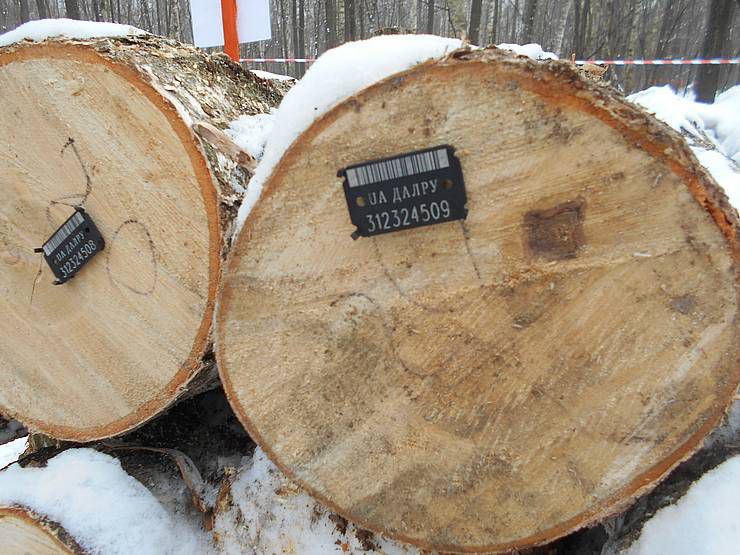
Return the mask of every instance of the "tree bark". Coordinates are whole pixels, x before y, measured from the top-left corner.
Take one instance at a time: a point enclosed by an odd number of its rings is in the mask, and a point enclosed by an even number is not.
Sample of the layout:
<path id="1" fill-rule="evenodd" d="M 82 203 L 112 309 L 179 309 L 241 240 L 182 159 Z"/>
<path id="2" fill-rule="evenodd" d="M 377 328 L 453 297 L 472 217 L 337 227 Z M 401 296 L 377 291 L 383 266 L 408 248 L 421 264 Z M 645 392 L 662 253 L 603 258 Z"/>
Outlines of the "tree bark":
<path id="1" fill-rule="evenodd" d="M 217 355 L 223 386 L 242 424 L 287 475 L 351 521 L 434 552 L 499 552 L 525 549 L 584 527 L 623 508 L 693 452 L 722 417 L 740 381 L 737 278 L 740 259 L 738 215 L 679 134 L 630 103 L 615 90 L 587 79 L 566 62 L 538 63 L 493 49 L 453 52 L 441 61 L 427 62 L 355 93 L 306 129 L 275 168 L 231 252 L 216 317 Z M 465 218 L 412 228 L 409 224 L 433 221 L 441 198 L 430 191 L 441 184 L 467 199 Z M 416 157 L 428 148 L 462 172 L 429 174 L 434 165 Z M 379 234 L 359 237 L 353 221 L 373 216 Z M 378 163 L 364 174 L 357 164 Z"/>
<path id="2" fill-rule="evenodd" d="M 49 11 L 48 6 L 46 0 L 36 0 L 37 9 L 39 14 L 39 19 L 45 19 L 49 18 Z"/>
<path id="3" fill-rule="evenodd" d="M 355 40 L 355 7 L 354 0 L 344 0 L 344 41 L 347 42 Z"/>
<path id="4" fill-rule="evenodd" d="M 78 0 L 64 0 L 66 9 L 66 17 L 70 19 L 81 19 L 79 5 Z"/>
<path id="5" fill-rule="evenodd" d="M 435 4 L 435 0 L 427 0 L 427 8 L 426 31 L 427 34 L 434 34 L 434 19 L 435 15 L 434 12 Z"/>
<path id="6" fill-rule="evenodd" d="M 523 18 L 524 20 L 524 24 L 521 42 L 524 43 L 531 43 L 534 29 L 534 24 L 537 8 L 537 0 L 527 0 L 525 6 Z"/>
<path id="7" fill-rule="evenodd" d="M 723 55 L 723 49 L 727 48 L 727 40 L 732 24 L 737 0 L 712 0 L 707 18 L 707 29 L 702 49 L 702 57 L 707 58 L 719 57 Z M 720 70 L 720 66 L 714 65 L 703 65 L 699 67 L 696 82 L 697 101 L 708 103 L 713 103 L 717 92 Z"/>
<path id="8" fill-rule="evenodd" d="M 501 16 L 501 10 L 500 12 L 501 3 L 500 5 L 501 0 L 494 0 L 494 11 L 493 20 L 491 28 L 491 44 L 496 44 L 499 38 L 498 34 L 499 20 Z"/>
<path id="9" fill-rule="evenodd" d="M 305 45 L 305 0 L 299 0 L 298 10 L 299 14 L 298 25 L 298 58 L 305 58 L 306 54 Z M 305 63 L 301 63 L 298 68 L 297 75 L 299 78 L 304 74 L 306 65 Z"/>
<path id="10" fill-rule="evenodd" d="M 28 0 L 19 0 L 19 7 L 20 23 L 27 23 L 30 19 L 30 15 L 29 11 Z"/>
<path id="11" fill-rule="evenodd" d="M 211 319 L 223 261 L 228 248 L 234 218 L 255 162 L 221 130 L 240 115 L 264 113 L 278 104 L 285 89 L 226 60 L 162 38 L 148 36 L 18 44 L 0 50 L 0 81 L 9 109 L 0 114 L 0 128 L 15 162 L 0 161 L 0 171 L 18 185 L 1 191 L 5 225 L 0 227 L 0 288 L 17 292 L 1 296 L 2 314 L 13 315 L 13 326 L 0 330 L 0 348 L 7 367 L 0 375 L 0 411 L 47 436 L 84 442 L 112 436 L 137 427 L 179 399 L 215 383 L 214 362 L 211 353 Z M 50 268 L 35 251 L 80 207 L 99 228 L 106 245 L 69 283 L 54 287 Z M 59 72 L 76 76 L 58 81 Z"/>
<path id="12" fill-rule="evenodd" d="M 329 49 L 334 48 L 337 44 L 336 15 L 336 7 L 335 0 L 325 0 L 326 24 L 326 48 Z"/>
<path id="13" fill-rule="evenodd" d="M 468 38 L 472 44 L 478 44 L 479 40 L 479 37 L 481 18 L 482 0 L 472 0 L 471 4 L 470 21 L 468 31 Z"/>

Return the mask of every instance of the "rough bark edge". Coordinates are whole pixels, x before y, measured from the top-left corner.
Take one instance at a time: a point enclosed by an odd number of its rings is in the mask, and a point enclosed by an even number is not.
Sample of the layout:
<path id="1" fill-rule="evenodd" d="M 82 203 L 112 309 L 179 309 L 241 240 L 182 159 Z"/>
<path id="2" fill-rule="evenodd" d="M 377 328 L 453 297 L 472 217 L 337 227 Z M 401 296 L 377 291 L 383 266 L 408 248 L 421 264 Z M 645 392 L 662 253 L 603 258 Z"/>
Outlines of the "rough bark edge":
<path id="1" fill-rule="evenodd" d="M 553 105 L 566 105 L 595 117 L 622 135 L 626 141 L 643 150 L 670 169 L 683 181 L 696 201 L 710 216 L 725 236 L 732 259 L 736 282 L 740 260 L 740 224 L 737 211 L 733 208 L 724 192 L 701 165 L 679 134 L 636 105 L 629 102 L 615 89 L 585 77 L 570 64 L 562 61 L 538 62 L 493 47 L 479 50 L 459 49 L 441 60 L 426 62 L 394 75 L 366 88 L 341 102 L 317 120 L 294 141 L 272 173 L 264 187 L 262 200 L 275 192 L 278 179 L 299 154 L 301 143 L 309 142 L 318 135 L 343 112 L 351 110 L 366 97 L 384 89 L 391 93 L 397 86 L 399 79 L 407 79 L 436 66 L 442 70 L 464 63 L 496 64 L 500 76 L 516 82 L 522 88 L 549 101 Z M 332 511 L 366 529 L 415 546 L 424 550 L 463 553 L 500 553 L 540 546 L 596 523 L 629 507 L 638 497 L 651 490 L 675 468 L 700 448 L 703 440 L 722 420 L 730 406 L 740 381 L 740 364 L 718 395 L 718 401 L 702 426 L 670 455 L 633 479 L 615 493 L 590 509 L 558 525 L 517 541 L 479 546 L 437 545 L 378 528 L 363 520 L 355 518 L 300 479 L 282 462 L 264 440 L 234 393 L 227 368 L 220 362 L 219 373 L 225 393 L 237 416 L 249 434 L 283 473 L 290 479 Z M 219 361 L 225 360 L 220 330 L 224 327 L 223 314 L 228 308 L 230 296 L 236 293 L 225 279 L 219 287 L 219 308 L 216 315 L 215 336 L 216 357 Z M 239 236 L 249 241 L 254 221 L 265 204 L 259 201 L 248 217 Z M 240 256 L 232 249 L 226 263 L 226 273 L 239 262 Z M 740 288 L 736 294 L 740 305 Z"/>
<path id="2" fill-rule="evenodd" d="M 87 553 L 65 529 L 58 523 L 30 509 L 20 505 L 13 505 L 6 507 L 0 506 L 0 518 L 5 517 L 14 517 L 23 520 L 47 534 L 62 550 L 73 555 L 84 555 Z"/>
<path id="3" fill-rule="evenodd" d="M 191 161 L 195 175 L 200 185 L 209 227 L 209 280 L 207 305 L 190 354 L 176 374 L 163 390 L 125 417 L 106 425 L 82 429 L 68 426 L 59 426 L 30 418 L 19 418 L 27 425 L 55 438 L 85 442 L 103 439 L 127 432 L 145 423 L 177 400 L 189 383 L 200 372 L 203 356 L 208 350 L 216 290 L 221 273 L 221 256 L 223 239 L 221 233 L 218 200 L 209 169 L 201 149 L 196 142 L 189 127 L 173 104 L 148 82 L 133 67 L 112 61 L 89 47 L 89 42 L 49 41 L 39 44 L 24 44 L 0 51 L 0 68 L 15 61 L 23 61 L 45 58 L 61 59 L 70 58 L 104 66 L 132 85 L 163 114 L 182 143 Z M 14 417 L 20 416 L 0 407 L 2 411 Z"/>

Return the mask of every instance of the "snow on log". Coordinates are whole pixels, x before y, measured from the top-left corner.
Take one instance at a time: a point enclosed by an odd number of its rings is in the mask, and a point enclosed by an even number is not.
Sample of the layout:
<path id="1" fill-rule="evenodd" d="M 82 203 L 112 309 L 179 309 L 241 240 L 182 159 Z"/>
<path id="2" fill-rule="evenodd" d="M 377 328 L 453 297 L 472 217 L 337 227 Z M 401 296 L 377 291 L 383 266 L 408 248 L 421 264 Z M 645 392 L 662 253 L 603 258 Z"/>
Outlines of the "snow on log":
<path id="1" fill-rule="evenodd" d="M 679 135 L 610 89 L 586 79 L 565 62 L 536 62 L 492 49 L 457 52 L 384 79 L 336 105 L 299 136 L 275 166 L 231 251 L 216 318 L 216 354 L 225 391 L 245 427 L 281 470 L 330 509 L 363 527 L 427 548 L 448 551 L 504 551 L 545 543 L 622 509 L 693 452 L 721 418 L 739 382 L 737 311 L 738 216 Z M 462 193 L 463 181 L 467 200 L 466 218 L 413 228 L 439 216 L 440 202 Z M 435 163 L 408 157 L 370 167 L 360 164 L 433 148 Z M 437 177 L 459 160 L 463 179 Z M 347 198 L 357 221 L 365 224 L 362 237 L 351 220 Z M 307 87 L 313 67 L 289 95 Z"/>
<path id="2" fill-rule="evenodd" d="M 183 553 L 212 553 L 212 537 L 203 527 L 203 514 L 190 500 L 190 491 L 173 465 L 163 465 L 146 456 L 146 452 L 133 463 L 130 457 L 125 467 L 118 458 L 90 449 L 70 449 L 50 459 L 45 467 L 38 468 L 13 466 L 0 473 L 0 542 L 4 553 L 90 553 L 121 554 L 136 553 L 149 555 Z"/>
<path id="3" fill-rule="evenodd" d="M 47 435 L 67 440 L 86 441 L 117 435 L 140 425 L 183 395 L 208 386 L 215 378 L 211 354 L 211 325 L 214 301 L 233 220 L 255 160 L 232 142 L 224 131 L 239 116 L 265 113 L 278 104 L 288 84 L 255 76 L 222 56 L 209 56 L 195 48 L 150 35 L 15 42 L 0 49 L 0 86 L 5 106 L 1 113 L 0 196 L 0 354 L 0 411 Z M 13 38 L 39 38 L 62 33 L 67 27 L 42 22 Z M 102 239 L 93 237 L 89 220 L 98 228 Z M 58 267 L 54 274 L 44 258 L 48 256 Z M 53 283 L 70 275 L 75 278 L 58 286 Z M 88 22 L 84 36 L 95 36 Z M 45 244 L 48 252 L 33 252 Z"/>
<path id="4" fill-rule="evenodd" d="M 419 553 L 416 548 L 392 541 L 357 527 L 340 516 L 329 511 L 285 477 L 283 473 L 272 464 L 263 451 L 258 448 L 251 458 L 245 457 L 243 464 L 231 477 L 225 479 L 222 483 L 214 511 L 214 536 L 220 552 L 230 555 L 237 555 L 245 553 L 265 554 L 280 553 L 294 553 L 302 555 L 359 554 L 381 553 L 385 555 L 415 555 Z"/>

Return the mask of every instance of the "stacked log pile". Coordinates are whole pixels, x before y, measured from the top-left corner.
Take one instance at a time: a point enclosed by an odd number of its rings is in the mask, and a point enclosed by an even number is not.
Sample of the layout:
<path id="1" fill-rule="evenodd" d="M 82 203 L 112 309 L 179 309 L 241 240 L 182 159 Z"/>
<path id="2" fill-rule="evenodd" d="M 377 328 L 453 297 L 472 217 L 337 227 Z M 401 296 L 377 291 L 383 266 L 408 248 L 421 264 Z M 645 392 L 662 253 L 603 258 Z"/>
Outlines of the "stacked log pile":
<path id="1" fill-rule="evenodd" d="M 85 444 L 115 457 L 172 512 L 183 512 L 216 540 L 214 550 L 257 552 L 299 545 L 289 530 L 273 545 L 277 508 L 248 503 L 256 468 L 274 476 L 264 483 L 310 522 L 303 528 L 343 550 L 503 552 L 543 545 L 624 510 L 694 452 L 721 420 L 739 384 L 737 311 L 738 215 L 678 135 L 608 88 L 561 62 L 539 63 L 494 49 L 462 49 L 380 81 L 337 104 L 305 130 L 276 165 L 257 204 L 232 242 L 235 216 L 257 162 L 223 131 L 239 115 L 265 113 L 280 102 L 287 85 L 258 78 L 227 60 L 159 37 L 136 37 L 20 43 L 0 50 L 0 88 L 9 102 L 0 123 L 8 147 L 0 156 L 0 285 L 4 318 L 0 325 L 0 412 L 54 441 L 23 461 L 38 466 L 60 451 Z M 84 553 L 80 539 L 30 506 L 18 503 L 0 507 L 0 536 L 23 549 Z M 44 250 L 78 213 L 98 229 L 102 249 L 61 280 Z"/>

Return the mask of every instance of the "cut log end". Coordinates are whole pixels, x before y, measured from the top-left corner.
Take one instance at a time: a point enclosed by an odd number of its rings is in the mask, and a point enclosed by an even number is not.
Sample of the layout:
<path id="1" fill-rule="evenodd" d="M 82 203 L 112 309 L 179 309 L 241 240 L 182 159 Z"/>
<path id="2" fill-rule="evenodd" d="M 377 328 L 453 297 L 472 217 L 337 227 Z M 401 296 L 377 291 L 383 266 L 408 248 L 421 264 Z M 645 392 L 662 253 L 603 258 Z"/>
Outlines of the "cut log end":
<path id="1" fill-rule="evenodd" d="M 331 110 L 297 139 L 273 173 L 231 252 L 217 318 L 217 356 L 226 393 L 251 434 L 287 474 L 340 514 L 366 527 L 429 549 L 448 551 L 503 551 L 544 543 L 618 510 L 692 452 L 725 411 L 740 378 L 737 360 L 737 215 L 677 135 L 605 87 L 586 81 L 564 63 L 540 64 L 489 50 L 457 53 L 440 62 L 424 64 L 372 86 Z M 440 145 L 452 145 L 462 165 L 468 202 L 467 219 L 354 240 L 339 170 L 355 164 Z"/>
<path id="2" fill-rule="evenodd" d="M 211 59 L 195 49 L 155 37 L 81 41 L 56 41 L 0 49 L 0 82 L 7 108 L 0 116 L 0 124 L 7 147 L 0 156 L 0 169 L 4 182 L 0 212 L 0 284 L 2 288 L 0 338 L 4 369 L 0 376 L 0 410 L 56 438 L 87 441 L 119 434 L 143 423 L 179 397 L 204 366 L 203 357 L 210 348 L 210 326 L 230 216 L 236 196 L 222 194 L 242 169 L 217 154 L 217 146 L 195 138 L 188 122 L 199 121 L 216 129 L 242 113 L 266 112 L 282 94 L 228 62 Z M 87 211 L 106 243 L 69 282 L 59 286 L 41 253 L 34 253 L 79 207 Z M 71 253 L 62 262 L 75 266 L 81 261 Z"/>
<path id="3" fill-rule="evenodd" d="M 31 553 L 38 555 L 83 555 L 83 551 L 70 535 L 59 525 L 23 507 L 0 507 L 0 537 L 3 541 L 3 553 L 10 555 L 25 555 Z"/>

